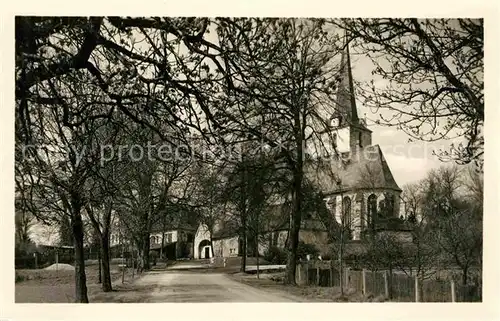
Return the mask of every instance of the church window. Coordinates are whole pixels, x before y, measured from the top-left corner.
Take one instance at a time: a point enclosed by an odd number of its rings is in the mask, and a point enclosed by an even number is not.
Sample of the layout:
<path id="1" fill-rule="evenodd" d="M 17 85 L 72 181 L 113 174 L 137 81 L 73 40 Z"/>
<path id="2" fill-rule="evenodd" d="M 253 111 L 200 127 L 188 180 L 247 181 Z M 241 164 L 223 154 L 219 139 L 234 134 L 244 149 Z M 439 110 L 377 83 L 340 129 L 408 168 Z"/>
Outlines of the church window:
<path id="1" fill-rule="evenodd" d="M 391 193 L 387 193 L 384 195 L 384 199 L 379 202 L 379 211 L 381 215 L 382 216 L 386 218 L 390 217 L 394 217 L 395 211 L 395 198 L 393 194 Z"/>
<path id="2" fill-rule="evenodd" d="M 362 132 L 359 132 L 358 135 L 358 143 L 360 148 L 361 148 L 363 147 L 362 142 Z"/>
<path id="3" fill-rule="evenodd" d="M 377 197 L 375 194 L 371 194 L 368 198 L 367 207 L 367 214 L 368 212 L 367 218 L 367 222 L 368 226 L 373 226 L 374 220 L 376 219 L 377 211 Z"/>
<path id="4" fill-rule="evenodd" d="M 394 217 L 395 215 L 395 197 L 393 194 L 389 194 L 387 198 L 388 201 L 386 207 L 387 205 L 387 210 L 389 218 L 390 217 Z"/>
<path id="5" fill-rule="evenodd" d="M 387 212 L 386 207 L 386 200 L 384 199 L 379 202 L 379 209 L 378 216 L 382 218 L 386 216 Z"/>
<path id="6" fill-rule="evenodd" d="M 346 195 L 343 199 L 342 203 L 343 213 L 343 222 L 346 227 L 350 228 L 351 224 L 351 201 L 349 197 L 347 196 Z"/>

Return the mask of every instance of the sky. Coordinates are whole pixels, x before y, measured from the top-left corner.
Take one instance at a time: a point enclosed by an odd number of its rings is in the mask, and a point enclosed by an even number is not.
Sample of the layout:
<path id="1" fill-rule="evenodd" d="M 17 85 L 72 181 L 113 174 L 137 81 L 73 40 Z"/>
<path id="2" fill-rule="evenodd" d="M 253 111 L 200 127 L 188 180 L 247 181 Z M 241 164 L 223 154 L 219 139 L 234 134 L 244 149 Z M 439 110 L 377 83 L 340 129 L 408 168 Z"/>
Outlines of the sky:
<path id="1" fill-rule="evenodd" d="M 401 188 L 406 184 L 414 182 L 423 179 L 430 170 L 441 166 L 445 164 L 432 154 L 434 150 L 448 150 L 452 141 L 444 140 L 431 143 L 421 141 L 409 142 L 409 136 L 402 131 L 398 130 L 394 127 L 389 127 L 375 124 L 374 121 L 380 118 L 379 114 L 387 115 L 387 111 L 381 110 L 372 110 L 371 108 L 365 107 L 358 96 L 356 96 L 358 113 L 359 118 L 366 118 L 368 126 L 372 131 L 372 144 L 378 144 L 382 150 L 396 181 Z M 353 77 L 355 82 L 370 82 L 373 78 L 371 72 L 375 68 L 371 58 L 357 53 L 355 48 L 350 48 L 351 61 Z M 374 79 L 376 87 L 384 88 L 389 82 L 381 79 Z M 217 37 L 214 29 L 207 35 L 207 39 L 212 42 L 217 43 Z M 340 30 L 326 27 L 330 33 L 344 33 Z"/>
<path id="2" fill-rule="evenodd" d="M 443 140 L 431 143 L 420 141 L 409 142 L 409 136 L 405 133 L 397 128 L 374 124 L 375 120 L 380 119 L 379 115 L 388 112 L 383 110 L 375 110 L 364 106 L 357 94 L 356 101 L 359 118 L 366 118 L 369 130 L 372 130 L 372 144 L 378 144 L 381 148 L 388 164 L 396 181 L 401 188 L 406 184 L 414 182 L 423 179 L 429 170 L 448 164 L 441 161 L 433 155 L 433 151 L 446 150 L 450 148 L 451 140 Z M 354 81 L 364 82 L 368 82 L 374 77 L 370 74 L 374 68 L 371 59 L 361 54 L 357 54 L 354 48 L 350 50 L 352 71 Z M 381 80 L 377 80 L 374 86 L 382 88 L 388 83 Z"/>
<path id="3" fill-rule="evenodd" d="M 365 118 L 368 124 L 368 128 L 372 130 L 372 144 L 378 144 L 383 152 L 386 160 L 398 185 L 402 188 L 407 184 L 423 179 L 430 170 L 444 165 L 436 156 L 432 155 L 433 150 L 444 149 L 448 149 L 451 141 L 440 141 L 431 143 L 427 143 L 420 141 L 409 142 L 408 137 L 405 133 L 393 127 L 388 127 L 375 124 L 374 121 L 379 117 L 379 113 L 384 114 L 384 111 L 377 111 L 364 106 L 358 95 L 357 102 L 358 114 L 360 118 Z M 370 58 L 363 55 L 357 54 L 355 48 L 351 48 L 351 64 L 354 81 L 361 82 L 369 82 L 372 78 L 372 72 L 374 66 Z M 40 230 L 40 225 L 33 226 L 32 234 L 36 234 L 34 242 L 49 243 L 57 242 L 57 238 L 52 231 Z M 375 81 L 376 86 L 384 87 L 387 83 L 382 80 Z M 215 31 L 208 36 L 209 41 L 215 42 L 216 38 Z"/>
<path id="4" fill-rule="evenodd" d="M 402 187 L 406 184 L 423 179 L 428 171 L 444 164 L 436 156 L 432 155 L 432 150 L 448 149 L 450 145 L 451 141 L 441 141 L 430 143 L 419 141 L 409 143 L 407 134 L 392 127 L 388 127 L 374 124 L 380 113 L 384 114 L 384 111 L 376 111 L 364 106 L 357 95 L 357 102 L 358 114 L 360 118 L 366 118 L 367 123 L 372 131 L 372 144 L 379 144 L 392 171 L 394 177 L 399 186 Z M 372 72 L 374 66 L 370 58 L 356 53 L 356 48 L 350 48 L 352 69 L 354 81 L 363 82 L 368 82 L 373 79 Z M 213 27 L 210 27 L 210 33 L 206 35 L 206 39 L 210 42 L 218 44 L 217 35 Z M 385 87 L 387 82 L 380 79 L 376 79 L 375 86 Z M 144 41 L 135 45 L 137 49 L 146 49 Z M 332 28 L 329 32 L 336 33 L 343 32 Z M 137 34 L 136 40 L 143 39 L 142 35 Z M 181 46 L 180 53 L 186 51 L 185 47 Z M 210 61 L 205 61 L 210 65 L 213 65 Z"/>

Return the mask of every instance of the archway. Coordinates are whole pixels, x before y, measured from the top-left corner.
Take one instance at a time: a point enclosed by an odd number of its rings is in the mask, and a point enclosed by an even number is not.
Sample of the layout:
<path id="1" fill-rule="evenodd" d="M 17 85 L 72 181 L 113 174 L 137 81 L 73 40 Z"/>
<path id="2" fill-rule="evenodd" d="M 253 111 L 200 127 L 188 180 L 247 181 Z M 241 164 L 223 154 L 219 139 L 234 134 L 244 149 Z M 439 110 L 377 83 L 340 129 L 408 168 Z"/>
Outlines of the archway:
<path id="1" fill-rule="evenodd" d="M 210 258 L 211 258 L 211 245 L 210 241 L 205 239 L 200 242 L 198 247 L 199 259 Z"/>

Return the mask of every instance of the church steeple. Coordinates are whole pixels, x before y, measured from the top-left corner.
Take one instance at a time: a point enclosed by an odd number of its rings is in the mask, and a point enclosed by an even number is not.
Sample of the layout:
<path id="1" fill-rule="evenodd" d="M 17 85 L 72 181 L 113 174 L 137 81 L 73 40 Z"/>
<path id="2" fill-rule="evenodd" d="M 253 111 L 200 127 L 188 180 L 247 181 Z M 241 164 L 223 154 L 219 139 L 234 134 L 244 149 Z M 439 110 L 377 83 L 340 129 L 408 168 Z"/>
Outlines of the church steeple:
<path id="1" fill-rule="evenodd" d="M 336 105 L 337 112 L 342 118 L 341 125 L 345 124 L 345 125 L 349 124 L 354 125 L 359 123 L 354 92 L 354 85 L 351 66 L 349 50 L 349 46 L 347 42 L 347 34 L 346 37 L 345 48 L 342 53 L 339 72 L 339 82 L 336 96 L 337 107 Z"/>
<path id="2" fill-rule="evenodd" d="M 345 38 L 344 48 L 341 54 L 341 59 L 337 78 L 338 82 L 334 110 L 330 123 L 331 129 L 335 131 L 334 138 L 334 144 L 337 150 L 341 152 L 353 152 L 360 148 L 363 148 L 372 144 L 371 139 L 371 132 L 366 126 L 364 120 L 359 119 L 357 109 L 354 88 L 354 84 L 349 49 L 349 45 L 347 41 L 347 34 Z"/>

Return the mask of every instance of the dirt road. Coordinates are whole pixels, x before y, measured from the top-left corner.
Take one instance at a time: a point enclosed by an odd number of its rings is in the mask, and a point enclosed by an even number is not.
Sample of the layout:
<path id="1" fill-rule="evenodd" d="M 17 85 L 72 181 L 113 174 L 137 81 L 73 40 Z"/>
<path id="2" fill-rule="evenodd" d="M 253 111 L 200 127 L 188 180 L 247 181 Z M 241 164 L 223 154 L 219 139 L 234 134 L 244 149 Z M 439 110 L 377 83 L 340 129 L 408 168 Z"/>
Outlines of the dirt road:
<path id="1" fill-rule="evenodd" d="M 227 275 L 216 273 L 206 273 L 194 271 L 165 270 L 167 271 L 154 271 L 148 273 L 133 283 L 118 287 L 116 292 L 106 293 L 99 293 L 89 298 L 91 302 L 125 302 L 129 303 L 162 302 L 294 302 L 297 298 L 287 294 L 270 292 L 258 289 L 248 285 L 242 284 L 231 279 Z"/>

